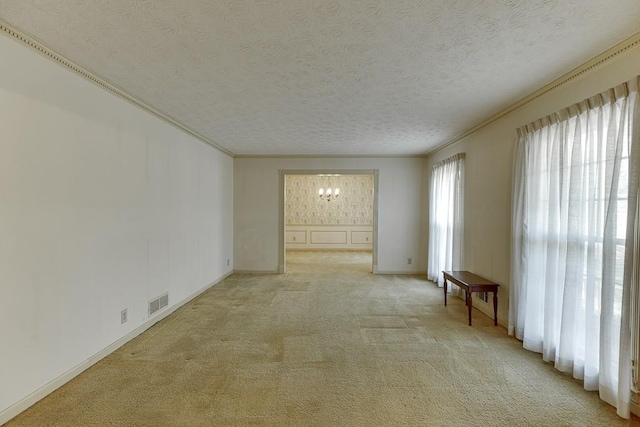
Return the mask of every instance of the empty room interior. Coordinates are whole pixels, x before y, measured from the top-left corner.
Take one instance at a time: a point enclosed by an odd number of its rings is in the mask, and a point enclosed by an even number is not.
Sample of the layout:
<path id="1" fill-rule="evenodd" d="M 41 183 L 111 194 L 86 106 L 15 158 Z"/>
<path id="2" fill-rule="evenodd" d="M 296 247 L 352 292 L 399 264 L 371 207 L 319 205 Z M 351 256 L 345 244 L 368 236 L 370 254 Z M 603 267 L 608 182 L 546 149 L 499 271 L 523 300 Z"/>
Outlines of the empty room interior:
<path id="1" fill-rule="evenodd" d="M 149 1 L 0 1 L 0 426 L 168 425 L 407 426 L 535 426 L 639 426 L 640 241 L 640 1 L 503 0 Z"/>

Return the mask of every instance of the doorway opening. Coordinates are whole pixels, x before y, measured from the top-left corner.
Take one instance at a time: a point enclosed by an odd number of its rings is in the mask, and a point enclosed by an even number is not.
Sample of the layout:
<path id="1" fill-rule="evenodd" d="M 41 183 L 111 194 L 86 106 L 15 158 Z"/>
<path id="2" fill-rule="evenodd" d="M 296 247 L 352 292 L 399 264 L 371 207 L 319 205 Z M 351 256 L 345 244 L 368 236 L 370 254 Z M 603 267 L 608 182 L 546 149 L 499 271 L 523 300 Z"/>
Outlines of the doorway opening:
<path id="1" fill-rule="evenodd" d="M 310 263 L 327 266 L 341 264 L 352 269 L 365 268 L 368 272 L 377 273 L 377 246 L 378 170 L 280 170 L 279 234 L 279 273 L 287 272 L 287 258 L 289 254 L 292 267 L 299 266 L 306 270 Z"/>

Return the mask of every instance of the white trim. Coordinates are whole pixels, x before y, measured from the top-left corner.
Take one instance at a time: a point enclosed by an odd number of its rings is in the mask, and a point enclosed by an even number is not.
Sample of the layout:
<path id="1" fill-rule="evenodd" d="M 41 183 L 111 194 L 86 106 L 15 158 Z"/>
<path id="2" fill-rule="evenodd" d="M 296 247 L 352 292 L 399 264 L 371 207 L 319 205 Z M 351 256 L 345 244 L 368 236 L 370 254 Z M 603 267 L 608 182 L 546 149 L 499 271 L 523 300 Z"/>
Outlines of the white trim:
<path id="1" fill-rule="evenodd" d="M 640 45 L 640 32 L 586 62 L 494 115 L 488 119 L 446 142 L 424 153 L 394 155 L 374 154 L 346 154 L 342 155 L 320 154 L 270 155 L 244 154 L 235 154 L 183 125 L 174 119 L 124 91 L 95 73 L 77 64 L 44 45 L 34 37 L 14 27 L 0 18 L 0 31 L 10 37 L 65 67 L 93 83 L 167 122 L 188 134 L 231 157 L 244 158 L 357 158 L 370 157 L 374 158 L 413 157 L 427 157 L 454 144 L 514 111 L 524 105 L 614 59 L 628 50 Z"/>
<path id="2" fill-rule="evenodd" d="M 497 113 L 486 120 L 457 136 L 425 153 L 426 156 L 430 156 L 460 141 L 483 128 L 504 117 L 523 106 L 548 93 L 568 83 L 609 62 L 629 50 L 640 45 L 640 32 L 596 56 L 523 98 Z"/>
<path id="3" fill-rule="evenodd" d="M 492 301 L 492 293 L 489 293 L 489 304 L 483 301 L 478 298 L 473 297 L 473 308 L 481 312 L 487 316 L 492 320 L 494 319 L 494 315 Z M 506 330 L 508 323 L 508 319 L 501 317 L 498 313 L 498 325 L 504 327 Z M 500 298 L 498 301 L 498 306 L 500 306 Z M 480 300 L 481 304 L 478 303 Z"/>
<path id="4" fill-rule="evenodd" d="M 493 305 L 492 300 L 492 293 L 490 293 L 489 299 L 489 303 L 483 301 L 478 298 L 473 298 L 472 303 L 472 307 L 482 313 L 488 317 L 492 320 L 494 319 Z M 506 329 L 508 324 L 508 319 L 502 317 L 498 314 L 498 326 L 501 326 Z M 453 295 L 449 294 L 450 297 L 456 298 L 464 301 L 464 292 L 460 295 Z M 465 303 L 460 307 L 465 307 L 465 314 L 467 309 Z M 434 282 L 428 281 L 435 286 L 438 285 Z M 442 293 L 443 287 L 439 287 Z M 498 301 L 498 305 L 500 306 L 500 301 Z"/>
<path id="5" fill-rule="evenodd" d="M 373 239 L 372 272 L 376 273 L 378 262 L 378 230 L 379 178 L 379 169 L 279 169 L 278 201 L 278 263 L 279 267 L 278 272 L 282 274 L 286 273 L 286 248 L 285 235 L 286 231 L 285 220 L 285 205 L 286 175 L 322 175 L 326 174 L 339 175 L 372 175 L 374 179 L 373 221 Z"/>
<path id="6" fill-rule="evenodd" d="M 377 270 L 377 268 L 374 274 L 385 275 L 405 275 L 424 276 L 426 280 L 426 272 L 420 271 L 401 271 L 381 270 Z"/>
<path id="7" fill-rule="evenodd" d="M 368 252 L 372 254 L 372 248 L 342 247 L 321 248 L 315 247 L 288 247 L 286 249 L 287 252 L 306 251 L 322 251 L 326 250 L 331 251 L 351 251 L 364 252 Z M 290 242 L 286 244 L 291 246 Z M 372 245 L 371 243 L 367 245 Z"/>
<path id="8" fill-rule="evenodd" d="M 206 144 L 233 158 L 235 155 L 230 151 L 217 144 L 211 140 L 190 129 L 168 115 L 156 109 L 150 105 L 128 93 L 111 82 L 86 68 L 79 65 L 60 54 L 49 48 L 32 36 L 12 26 L 0 18 L 0 32 L 34 50 L 43 56 L 55 62 L 87 80 L 145 111 L 153 115 Z"/>
<path id="9" fill-rule="evenodd" d="M 279 270 L 234 270 L 233 273 L 236 274 L 240 274 L 259 275 L 268 275 L 281 274 Z"/>
<path id="10" fill-rule="evenodd" d="M 410 154 L 368 154 L 364 153 L 362 154 L 284 154 L 265 155 L 255 154 L 235 154 L 236 158 L 250 159 L 257 158 L 281 159 L 302 158 L 312 158 L 316 159 L 329 158 L 424 158 L 428 157 L 427 154 L 422 153 Z"/>
<path id="11" fill-rule="evenodd" d="M 232 274 L 233 272 L 229 271 L 203 288 L 199 290 L 162 312 L 154 316 L 116 341 L 48 383 L 38 389 L 32 393 L 0 412 L 0 425 L 4 424 L 24 411 L 80 374 L 101 360 L 115 351 L 134 338 L 138 336 L 160 321 L 167 317 L 174 312 Z"/>

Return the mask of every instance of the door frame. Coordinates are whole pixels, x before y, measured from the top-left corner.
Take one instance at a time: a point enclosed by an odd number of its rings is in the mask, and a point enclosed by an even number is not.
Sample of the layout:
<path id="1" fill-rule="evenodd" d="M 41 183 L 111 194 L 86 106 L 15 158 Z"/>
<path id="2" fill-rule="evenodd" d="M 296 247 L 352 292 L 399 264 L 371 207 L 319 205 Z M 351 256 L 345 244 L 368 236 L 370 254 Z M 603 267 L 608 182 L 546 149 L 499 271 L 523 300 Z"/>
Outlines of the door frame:
<path id="1" fill-rule="evenodd" d="M 379 169 L 283 169 L 279 171 L 279 202 L 278 225 L 278 272 L 281 274 L 286 273 L 285 226 L 285 210 L 286 204 L 285 183 L 286 175 L 321 175 L 325 174 L 338 175 L 373 175 L 374 185 L 373 212 L 373 240 L 372 263 L 372 274 L 378 274 L 378 201 Z"/>

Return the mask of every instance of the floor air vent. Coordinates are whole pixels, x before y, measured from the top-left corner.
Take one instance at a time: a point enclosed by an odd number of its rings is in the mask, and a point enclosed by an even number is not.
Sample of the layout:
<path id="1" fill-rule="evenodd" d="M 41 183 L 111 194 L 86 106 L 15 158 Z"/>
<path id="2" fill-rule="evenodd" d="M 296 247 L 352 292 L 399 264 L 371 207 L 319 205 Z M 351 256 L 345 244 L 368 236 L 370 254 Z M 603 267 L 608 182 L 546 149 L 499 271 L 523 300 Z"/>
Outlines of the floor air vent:
<path id="1" fill-rule="evenodd" d="M 149 316 L 153 315 L 162 309 L 168 306 L 168 293 L 160 296 L 149 301 Z"/>
<path id="2" fill-rule="evenodd" d="M 489 300 L 489 293 L 487 292 L 478 292 L 479 298 L 483 301 L 488 304 Z"/>

